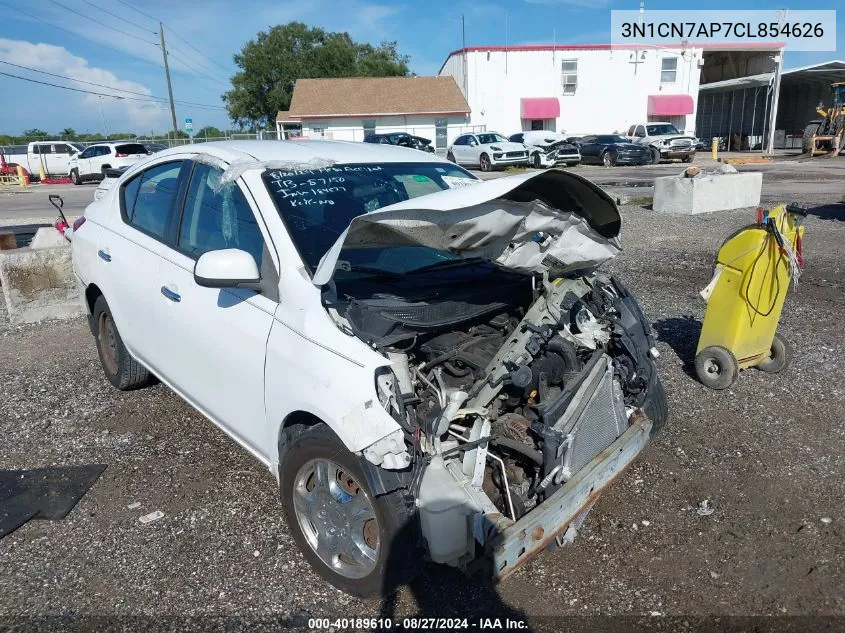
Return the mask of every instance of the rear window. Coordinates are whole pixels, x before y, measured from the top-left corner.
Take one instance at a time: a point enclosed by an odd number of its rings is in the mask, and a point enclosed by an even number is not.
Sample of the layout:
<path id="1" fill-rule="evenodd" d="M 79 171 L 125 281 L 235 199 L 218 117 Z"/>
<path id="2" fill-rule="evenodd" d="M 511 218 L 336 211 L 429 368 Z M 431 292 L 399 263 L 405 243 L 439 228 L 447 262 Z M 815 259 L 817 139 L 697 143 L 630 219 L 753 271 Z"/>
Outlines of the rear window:
<path id="1" fill-rule="evenodd" d="M 137 143 L 129 143 L 116 146 L 116 153 L 129 154 L 147 154 L 148 152 L 145 147 L 141 144 Z"/>

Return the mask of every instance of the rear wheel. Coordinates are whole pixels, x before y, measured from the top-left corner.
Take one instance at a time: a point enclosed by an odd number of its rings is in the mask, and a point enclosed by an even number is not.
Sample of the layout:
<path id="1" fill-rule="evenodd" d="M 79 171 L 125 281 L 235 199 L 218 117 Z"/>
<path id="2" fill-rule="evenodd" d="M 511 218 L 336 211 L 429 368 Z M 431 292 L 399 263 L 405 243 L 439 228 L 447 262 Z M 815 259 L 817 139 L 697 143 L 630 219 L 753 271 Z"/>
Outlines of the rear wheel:
<path id="1" fill-rule="evenodd" d="M 820 125 L 818 121 L 815 121 L 810 123 L 805 127 L 802 138 L 802 147 L 803 153 L 807 154 L 811 152 L 813 148 L 813 144 L 812 139 L 818 130 Z"/>
<path id="2" fill-rule="evenodd" d="M 113 386 L 120 390 L 130 390 L 142 388 L 155 383 L 157 379 L 147 369 L 131 356 L 123 343 L 105 298 L 102 294 L 95 302 L 93 313 L 98 354 L 106 377 Z"/>
<path id="3" fill-rule="evenodd" d="M 480 167 L 481 171 L 488 172 L 492 170 L 492 165 L 489 157 L 486 153 L 482 153 L 479 159 Z"/>
<path id="4" fill-rule="evenodd" d="M 406 504 L 402 489 L 376 497 L 369 490 L 358 458 L 350 452 L 326 425 L 318 424 L 311 427 L 292 430 L 295 435 L 285 446 L 280 467 L 280 485 L 285 518 L 297 544 L 313 569 L 326 580 L 339 589 L 354 595 L 368 598 L 388 595 L 412 578 L 418 570 L 421 557 L 417 546 L 413 507 Z"/>
<path id="5" fill-rule="evenodd" d="M 757 365 L 757 368 L 767 373 L 774 374 L 783 371 L 788 365 L 792 356 L 792 348 L 788 341 L 776 333 L 771 346 L 770 355 L 768 358 Z"/>
<path id="6" fill-rule="evenodd" d="M 695 367 L 698 378 L 705 386 L 715 390 L 722 390 L 731 386 L 735 380 L 739 372 L 738 362 L 732 352 L 722 346 L 710 346 L 701 351 L 695 358 Z"/>
<path id="7" fill-rule="evenodd" d="M 659 150 L 651 146 L 650 151 L 650 160 L 651 164 L 658 164 L 661 158 Z"/>

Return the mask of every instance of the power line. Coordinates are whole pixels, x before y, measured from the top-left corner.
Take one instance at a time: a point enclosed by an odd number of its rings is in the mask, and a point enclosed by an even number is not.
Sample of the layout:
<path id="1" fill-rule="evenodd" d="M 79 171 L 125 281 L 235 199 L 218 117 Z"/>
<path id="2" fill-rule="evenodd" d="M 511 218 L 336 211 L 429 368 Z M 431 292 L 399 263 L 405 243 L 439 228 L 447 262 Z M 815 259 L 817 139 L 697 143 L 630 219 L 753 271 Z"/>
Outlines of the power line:
<path id="1" fill-rule="evenodd" d="M 175 51 L 181 53 L 185 60 L 195 64 L 197 68 L 207 71 L 213 75 L 219 75 L 220 71 L 216 70 L 195 57 L 186 52 L 182 48 L 177 48 L 171 44 L 172 45 L 168 45 L 168 52 Z M 173 34 L 172 30 L 168 29 L 167 30 L 172 36 Z M 224 71 L 228 74 L 229 74 L 229 71 Z"/>
<path id="2" fill-rule="evenodd" d="M 100 11 L 129 24 L 145 32 L 151 33 L 155 34 L 155 32 L 134 22 L 123 17 L 93 3 L 88 0 L 82 0 L 88 5 Z"/>
<path id="3" fill-rule="evenodd" d="M 216 77 L 212 76 L 198 68 L 192 67 L 189 60 L 185 58 L 180 54 L 176 54 L 172 49 L 168 50 L 168 55 L 175 57 L 185 63 L 188 68 L 195 73 L 203 76 L 224 86 L 228 88 L 228 85 L 223 81 Z"/>
<path id="4" fill-rule="evenodd" d="M 90 21 L 105 27 L 109 29 L 128 36 L 143 42 L 154 46 L 158 46 L 157 44 L 133 34 L 90 17 L 71 8 L 55 0 L 49 0 L 54 4 Z"/>
<path id="5" fill-rule="evenodd" d="M 36 21 L 43 23 L 81 39 L 92 42 L 110 50 L 123 54 L 127 54 L 126 50 L 122 50 L 104 43 L 94 38 L 83 35 L 55 24 L 38 16 L 32 14 L 0 0 L 0 4 L 16 11 Z M 139 58 L 143 61 L 159 67 L 160 65 L 147 59 Z"/>
<path id="6" fill-rule="evenodd" d="M 140 10 L 128 3 L 123 0 L 116 0 L 121 4 L 131 9 L 137 13 L 157 23 L 159 22 L 159 20 Z"/>
<path id="7" fill-rule="evenodd" d="M 0 59 L 0 63 L 15 67 L 21 69 L 79 83 L 140 96 L 157 100 L 167 101 L 167 98 L 129 90 L 106 85 L 52 73 L 42 70 L 16 64 L 6 61 Z M 185 105 L 200 107 L 225 109 L 225 107 L 186 101 L 176 100 L 174 102 Z M 115 97 L 122 97 L 122 95 L 108 95 Z"/>
<path id="8" fill-rule="evenodd" d="M 226 68 L 221 64 L 212 58 L 204 54 L 179 35 L 174 32 L 172 28 L 168 27 L 168 31 L 170 31 L 174 36 L 193 50 L 197 53 L 202 57 L 208 60 L 213 63 L 225 72 L 231 73 L 231 70 Z"/>
<path id="9" fill-rule="evenodd" d="M 142 98 L 116 95 L 91 91 L 78 88 L 69 87 L 19 76 L 0 71 L 0 76 L 4 76 L 42 85 L 98 96 L 112 98 L 120 100 L 142 101 L 161 104 L 152 97 Z M 218 109 L 225 110 L 225 108 L 214 106 L 193 106 L 208 109 Z"/>

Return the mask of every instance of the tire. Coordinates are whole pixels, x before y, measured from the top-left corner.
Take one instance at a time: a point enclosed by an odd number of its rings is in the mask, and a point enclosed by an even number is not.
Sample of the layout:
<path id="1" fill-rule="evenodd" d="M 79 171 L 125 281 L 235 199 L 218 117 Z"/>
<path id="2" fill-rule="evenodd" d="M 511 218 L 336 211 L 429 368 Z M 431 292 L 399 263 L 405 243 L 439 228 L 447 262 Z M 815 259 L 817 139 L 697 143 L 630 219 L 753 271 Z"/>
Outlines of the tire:
<path id="1" fill-rule="evenodd" d="M 769 374 L 775 374 L 781 372 L 789 365 L 792 355 L 792 348 L 788 341 L 778 334 L 774 335 L 769 358 L 757 365 L 757 368 Z"/>
<path id="2" fill-rule="evenodd" d="M 669 411 L 668 403 L 665 391 L 659 376 L 655 376 L 654 381 L 643 406 L 643 410 L 652 422 L 653 425 L 649 436 L 653 438 L 662 431 L 668 420 Z"/>
<path id="3" fill-rule="evenodd" d="M 812 121 L 805 128 L 802 137 L 802 150 L 804 154 L 809 154 L 812 149 L 812 138 L 818 131 L 820 124 L 818 121 Z"/>
<path id="4" fill-rule="evenodd" d="M 695 358 L 695 367 L 698 378 L 704 385 L 714 390 L 722 390 L 731 386 L 739 373 L 738 363 L 734 355 L 726 348 L 719 346 L 710 346 L 701 351 Z"/>
<path id="5" fill-rule="evenodd" d="M 601 158 L 602 160 L 602 164 L 606 167 L 611 167 L 615 166 L 617 157 L 613 151 L 608 150 L 603 153 Z"/>
<path id="6" fill-rule="evenodd" d="M 362 598 L 385 597 L 413 578 L 421 567 L 422 555 L 416 546 L 418 533 L 413 505 L 406 503 L 403 489 L 375 497 L 367 490 L 359 458 L 349 452 L 333 432 L 323 423 L 312 426 L 295 428 L 280 458 L 280 491 L 285 518 L 296 543 L 311 566 L 320 576 L 340 590 Z M 364 559 L 364 546 L 374 550 L 374 560 L 358 565 L 347 552 L 351 550 Z M 356 503 L 358 518 L 349 518 L 356 510 L 336 511 L 348 503 Z M 360 525 L 360 533 L 349 527 L 349 522 L 361 521 L 362 514 L 366 518 Z M 343 572 L 331 567 L 321 556 L 329 556 Z M 317 474 L 324 463 L 326 467 L 323 487 Z M 323 554 L 317 554 L 322 540 Z"/>
<path id="7" fill-rule="evenodd" d="M 488 172 L 492 171 L 492 165 L 489 157 L 486 153 L 482 153 L 479 158 L 480 168 L 482 172 Z"/>
<path id="8" fill-rule="evenodd" d="M 446 159 L 451 162 L 456 163 L 457 163 L 454 156 L 452 152 L 447 152 Z"/>
<path id="9" fill-rule="evenodd" d="M 659 150 L 651 146 L 650 151 L 651 156 L 650 159 L 650 164 L 659 164 L 661 159 Z"/>
<path id="10" fill-rule="evenodd" d="M 691 163 L 694 159 L 695 155 L 694 154 L 691 154 L 686 156 L 682 159 L 683 164 L 684 163 Z"/>
<path id="11" fill-rule="evenodd" d="M 107 379 L 118 390 L 126 391 L 143 388 L 155 383 L 157 379 L 147 369 L 131 356 L 123 343 L 104 296 L 100 295 L 96 300 L 93 312 L 94 330 L 100 361 Z"/>
<path id="12" fill-rule="evenodd" d="M 532 160 L 532 166 L 536 169 L 543 169 L 543 166 L 541 161 L 540 154 L 541 153 L 537 152 L 533 155 Z"/>
<path id="13" fill-rule="evenodd" d="M 78 169 L 72 169 L 70 173 L 70 177 L 73 184 L 76 185 L 80 185 L 82 181 L 79 174 Z"/>

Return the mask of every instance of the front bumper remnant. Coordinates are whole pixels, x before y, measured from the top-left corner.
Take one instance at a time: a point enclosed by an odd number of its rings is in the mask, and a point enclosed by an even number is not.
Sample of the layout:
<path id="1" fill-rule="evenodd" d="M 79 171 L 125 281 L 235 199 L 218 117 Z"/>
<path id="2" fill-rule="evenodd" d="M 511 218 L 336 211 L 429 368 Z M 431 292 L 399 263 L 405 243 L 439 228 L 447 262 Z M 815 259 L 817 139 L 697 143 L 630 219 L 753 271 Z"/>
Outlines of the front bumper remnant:
<path id="1" fill-rule="evenodd" d="M 485 531 L 487 535 L 485 547 L 488 561 L 492 562 L 492 575 L 497 580 L 502 580 L 545 548 L 556 542 L 556 537 L 563 536 L 571 525 L 577 525 L 607 485 L 630 465 L 645 446 L 648 441 L 653 422 L 641 414 L 621 436 L 583 467 L 552 496 L 515 523 L 500 515 L 485 515 L 490 523 Z"/>

